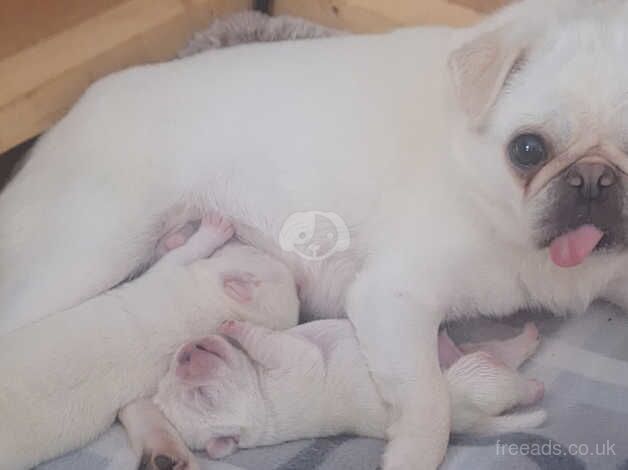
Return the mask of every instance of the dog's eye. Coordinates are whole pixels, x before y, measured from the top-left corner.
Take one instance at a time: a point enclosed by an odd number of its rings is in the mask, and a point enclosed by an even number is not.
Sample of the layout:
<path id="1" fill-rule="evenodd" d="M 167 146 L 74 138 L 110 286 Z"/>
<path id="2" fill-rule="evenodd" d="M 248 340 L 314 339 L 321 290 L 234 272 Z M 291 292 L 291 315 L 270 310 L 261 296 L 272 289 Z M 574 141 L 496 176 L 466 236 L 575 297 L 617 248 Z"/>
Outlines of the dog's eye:
<path id="1" fill-rule="evenodd" d="M 542 137 L 534 134 L 521 134 L 513 139 L 509 144 L 508 151 L 510 160 L 517 166 L 524 169 L 530 168 L 538 165 L 546 160 L 548 154 L 546 145 Z"/>

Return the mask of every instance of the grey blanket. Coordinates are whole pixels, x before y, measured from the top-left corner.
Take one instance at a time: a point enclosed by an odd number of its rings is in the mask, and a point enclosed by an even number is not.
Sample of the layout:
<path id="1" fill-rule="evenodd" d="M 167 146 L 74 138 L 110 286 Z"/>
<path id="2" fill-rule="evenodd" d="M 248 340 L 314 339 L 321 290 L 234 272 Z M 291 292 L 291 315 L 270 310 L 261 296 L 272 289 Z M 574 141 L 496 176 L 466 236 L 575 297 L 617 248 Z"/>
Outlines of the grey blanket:
<path id="1" fill-rule="evenodd" d="M 539 314 L 519 314 L 506 322 L 476 321 L 451 326 L 450 331 L 456 340 L 471 339 L 475 340 L 514 335 L 526 319 L 535 318 L 543 336 L 540 350 L 522 369 L 525 375 L 544 380 L 547 392 L 542 404 L 550 412 L 546 426 L 528 432 L 503 435 L 490 438 L 453 437 L 443 468 L 447 470 L 492 469 L 551 470 L 610 469 L 628 469 L 628 317 L 609 305 L 601 304 L 594 306 L 586 316 L 576 319 L 562 320 Z M 299 441 L 271 447 L 241 451 L 223 461 L 213 462 L 199 454 L 204 469 L 213 470 L 241 469 L 252 470 L 376 470 L 384 445 L 383 441 L 345 436 Z M 135 460 L 122 429 L 116 425 L 95 442 L 85 448 L 39 467 L 40 470 L 134 470 Z"/>
<path id="2" fill-rule="evenodd" d="M 455 340 L 474 340 L 512 336 L 523 323 L 531 317 L 537 321 L 544 339 L 540 350 L 523 369 L 525 374 L 545 382 L 547 392 L 542 405 L 549 411 L 549 419 L 544 427 L 527 432 L 503 435 L 491 438 L 453 437 L 443 468 L 447 470 L 492 469 L 553 470 L 608 469 L 628 469 L 628 318 L 610 305 L 601 304 L 593 307 L 588 315 L 578 319 L 562 320 L 541 314 L 522 313 L 505 322 L 482 320 L 451 326 L 450 331 Z M 345 436 L 338 437 L 299 441 L 272 447 L 241 451 L 223 461 L 210 461 L 200 456 L 204 470 L 333 470 L 376 470 L 384 445 L 383 441 Z M 278 40 L 327 36 L 340 33 L 298 19 L 285 17 L 271 18 L 255 13 L 246 13 L 215 22 L 205 31 L 196 35 L 179 56 L 185 56 L 207 49 L 228 46 L 244 42 Z M 136 463 L 123 431 L 117 424 L 95 442 L 85 448 L 38 467 L 43 470 L 132 470 Z"/>

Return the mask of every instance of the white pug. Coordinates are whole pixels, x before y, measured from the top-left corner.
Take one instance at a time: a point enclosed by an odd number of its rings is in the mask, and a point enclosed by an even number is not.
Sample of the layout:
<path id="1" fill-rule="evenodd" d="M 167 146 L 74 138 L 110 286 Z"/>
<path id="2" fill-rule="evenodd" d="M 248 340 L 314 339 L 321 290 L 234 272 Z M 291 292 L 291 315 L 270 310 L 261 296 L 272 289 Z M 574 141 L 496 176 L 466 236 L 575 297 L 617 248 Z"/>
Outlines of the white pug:
<path id="1" fill-rule="evenodd" d="M 160 382 L 158 392 L 153 399 L 192 449 L 205 449 L 211 458 L 221 458 L 241 448 L 278 444 L 290 440 L 345 433 L 383 439 L 390 418 L 387 406 L 381 399 L 373 382 L 351 325 L 347 320 L 325 320 L 310 322 L 282 332 L 230 319 L 217 330 L 224 336 L 214 335 L 186 343 L 174 356 L 168 373 Z M 498 416 L 518 405 L 530 405 L 542 398 L 543 386 L 539 381 L 525 379 L 515 371 L 537 348 L 538 332 L 533 324 L 528 324 L 520 335 L 507 341 L 462 345 L 462 350 L 473 351 L 464 355 L 443 332 L 439 343 L 452 405 L 452 431 L 479 434 L 512 432 L 540 425 L 546 416 L 543 410 Z M 178 463 L 182 458 L 165 450 L 160 453 L 162 460 Z M 237 346 L 225 338 L 235 340 Z"/>
<path id="2" fill-rule="evenodd" d="M 96 83 L 58 125 L 39 140 L 23 168 L 0 196 L 0 327 L 4 332 L 74 305 L 108 289 L 153 260 L 160 238 L 211 208 L 235 219 L 237 236 L 285 260 L 299 282 L 301 306 L 314 317 L 348 315 L 378 387 L 392 411 L 384 469 L 436 468 L 444 455 L 450 424 L 448 392 L 438 364 L 437 333 L 442 320 L 477 314 L 504 315 L 525 307 L 547 308 L 558 313 L 583 313 L 594 299 L 605 298 L 628 307 L 627 200 L 628 66 L 626 62 L 628 5 L 618 0 L 524 0 L 470 29 L 414 28 L 382 35 L 336 37 L 315 41 L 258 44 L 209 52 L 171 63 L 132 68 Z M 281 226 L 293 213 L 309 211 L 338 214 L 350 231 L 350 247 L 319 261 L 280 250 Z M 59 430 L 59 423 L 43 419 L 38 428 L 60 449 L 80 444 L 78 436 L 100 432 L 104 423 L 89 419 L 91 402 L 101 403 L 103 396 L 82 396 L 80 406 L 41 400 L 29 411 L 42 416 L 49 406 L 62 407 L 83 434 Z M 120 380 L 132 342 L 119 341 L 120 354 L 95 360 L 90 381 L 98 382 L 105 371 Z M 33 363 L 34 350 L 11 352 L 0 342 L 0 356 L 25 365 Z M 15 436 L 8 458 L 29 448 L 28 435 Z M 139 377 L 125 377 L 138 389 L 151 387 Z M 17 399 L 10 406 L 25 411 L 33 405 Z M 65 385 L 78 382 L 82 377 L 70 374 Z M 180 309 L 182 322 L 195 312 Z M 171 334 L 166 327 L 159 335 L 166 342 Z M 102 312 L 75 311 L 92 318 Z M 122 318 L 117 330 L 131 328 Z M 30 463 L 41 456 L 33 448 Z"/>

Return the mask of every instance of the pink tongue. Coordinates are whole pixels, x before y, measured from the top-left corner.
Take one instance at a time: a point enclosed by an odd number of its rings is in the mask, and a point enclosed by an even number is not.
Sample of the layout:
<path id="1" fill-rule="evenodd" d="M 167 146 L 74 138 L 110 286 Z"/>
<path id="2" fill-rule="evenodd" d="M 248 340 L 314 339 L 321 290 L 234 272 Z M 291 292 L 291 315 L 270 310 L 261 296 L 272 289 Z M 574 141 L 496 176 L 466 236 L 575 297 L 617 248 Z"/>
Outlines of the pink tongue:
<path id="1" fill-rule="evenodd" d="M 549 249 L 551 259 L 558 267 L 573 267 L 582 263 L 585 259 L 595 248 L 604 235 L 599 229 L 591 225 L 585 225 L 581 227 L 557 238 L 552 242 Z"/>

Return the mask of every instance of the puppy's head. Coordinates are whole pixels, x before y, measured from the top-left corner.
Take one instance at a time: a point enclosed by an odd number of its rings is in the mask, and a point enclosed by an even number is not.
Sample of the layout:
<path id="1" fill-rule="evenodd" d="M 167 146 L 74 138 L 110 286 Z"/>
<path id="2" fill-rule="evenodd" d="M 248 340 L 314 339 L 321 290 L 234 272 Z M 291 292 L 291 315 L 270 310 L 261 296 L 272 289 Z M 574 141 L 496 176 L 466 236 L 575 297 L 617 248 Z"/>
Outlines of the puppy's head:
<path id="1" fill-rule="evenodd" d="M 451 54 L 448 62 L 457 107 L 463 111 L 461 138 L 454 143 L 457 163 L 467 179 L 478 184 L 471 197 L 477 197 L 513 240 L 540 249 L 548 248 L 552 260 L 559 266 L 576 266 L 590 255 L 606 251 L 624 251 L 628 246 L 628 67 L 626 62 L 628 7 L 614 0 L 572 2 L 567 0 L 540 1 L 526 0 L 464 35 L 459 47 Z"/>
<path id="2" fill-rule="evenodd" d="M 249 357 L 226 339 L 218 335 L 212 335 L 205 338 L 185 344 L 176 353 L 165 377 L 161 380 L 154 400 L 164 414 L 180 433 L 186 443 L 191 447 L 197 449 L 205 449 L 211 458 L 220 458 L 230 454 L 237 449 L 241 435 L 251 424 L 254 419 L 254 408 L 258 406 L 259 390 L 256 371 Z"/>

